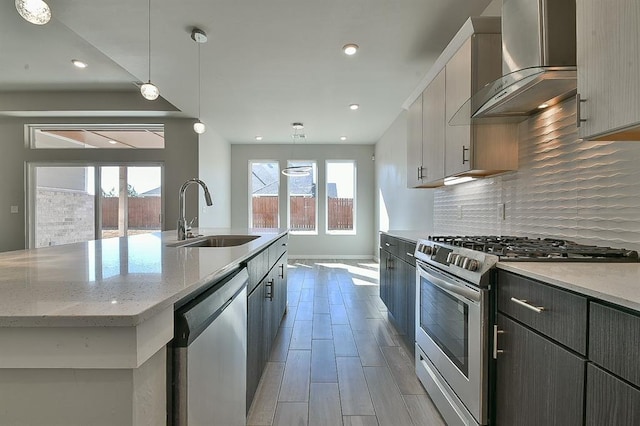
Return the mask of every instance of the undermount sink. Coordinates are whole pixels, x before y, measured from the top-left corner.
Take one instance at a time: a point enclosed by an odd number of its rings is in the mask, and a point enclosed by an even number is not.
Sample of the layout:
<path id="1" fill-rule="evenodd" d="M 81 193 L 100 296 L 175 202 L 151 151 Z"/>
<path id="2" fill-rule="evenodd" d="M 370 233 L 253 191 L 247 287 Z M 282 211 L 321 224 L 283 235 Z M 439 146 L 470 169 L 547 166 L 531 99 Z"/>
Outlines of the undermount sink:
<path id="1" fill-rule="evenodd" d="M 211 235 L 207 236 L 199 237 L 173 243 L 166 245 L 169 247 L 226 247 L 239 246 L 250 242 L 260 237 L 259 236 L 251 235 Z"/>

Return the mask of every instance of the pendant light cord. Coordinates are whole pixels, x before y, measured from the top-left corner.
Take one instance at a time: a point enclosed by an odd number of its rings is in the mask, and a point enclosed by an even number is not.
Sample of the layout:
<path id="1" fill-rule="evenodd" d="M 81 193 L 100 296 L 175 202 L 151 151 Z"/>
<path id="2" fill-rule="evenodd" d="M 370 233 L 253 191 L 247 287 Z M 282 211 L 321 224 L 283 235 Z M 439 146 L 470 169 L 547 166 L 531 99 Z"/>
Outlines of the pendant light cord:
<path id="1" fill-rule="evenodd" d="M 197 43 L 198 45 L 198 118 L 201 122 L 201 58 L 200 47 L 201 43 Z"/>
<path id="2" fill-rule="evenodd" d="M 151 0 L 148 0 L 148 80 L 150 83 L 151 79 Z"/>

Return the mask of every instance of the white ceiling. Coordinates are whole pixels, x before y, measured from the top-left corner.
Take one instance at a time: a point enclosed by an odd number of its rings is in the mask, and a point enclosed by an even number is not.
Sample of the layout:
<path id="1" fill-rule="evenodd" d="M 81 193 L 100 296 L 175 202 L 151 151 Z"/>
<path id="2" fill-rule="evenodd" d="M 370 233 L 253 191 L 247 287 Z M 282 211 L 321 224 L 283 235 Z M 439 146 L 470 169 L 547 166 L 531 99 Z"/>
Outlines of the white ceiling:
<path id="1" fill-rule="evenodd" d="M 191 28 L 197 26 L 207 33 L 209 41 L 201 46 L 202 69 L 201 120 L 231 143 L 256 143 L 254 135 L 263 135 L 263 143 L 287 143 L 291 141 L 291 122 L 305 122 L 306 143 L 340 143 L 339 136 L 346 135 L 349 143 L 375 143 L 400 112 L 403 103 L 468 16 L 481 14 L 491 0 L 181 0 L 151 0 L 152 46 L 151 79 L 160 89 L 162 96 L 190 117 L 197 117 L 197 44 L 190 39 Z M 137 90 L 133 83 L 147 80 L 147 0 L 48 0 L 54 17 L 50 23 L 41 27 L 27 23 L 16 13 L 12 0 L 0 3 L 0 90 Z M 355 56 L 347 57 L 340 49 L 346 43 L 357 43 L 361 48 Z M 73 57 L 90 63 L 86 70 L 75 69 L 69 62 Z M 358 111 L 348 110 L 351 103 L 361 104 Z"/>

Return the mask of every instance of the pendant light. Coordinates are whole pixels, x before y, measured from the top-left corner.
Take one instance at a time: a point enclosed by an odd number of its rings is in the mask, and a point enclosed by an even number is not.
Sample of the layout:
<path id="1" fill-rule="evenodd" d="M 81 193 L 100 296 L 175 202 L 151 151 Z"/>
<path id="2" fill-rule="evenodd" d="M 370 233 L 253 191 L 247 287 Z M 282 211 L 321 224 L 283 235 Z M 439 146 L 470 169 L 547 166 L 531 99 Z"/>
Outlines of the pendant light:
<path id="1" fill-rule="evenodd" d="M 282 174 L 286 176 L 294 177 L 303 176 L 309 176 L 312 170 L 312 166 L 308 165 L 302 165 L 300 166 L 291 166 L 286 168 L 282 170 Z M 295 133 L 292 135 L 293 141 L 293 145 L 291 153 L 292 160 L 296 141 L 299 140 L 304 139 L 304 134 L 298 134 L 298 130 L 302 130 L 304 127 L 303 123 L 299 122 L 295 122 L 291 124 Z"/>
<path id="2" fill-rule="evenodd" d="M 21 16 L 23 18 L 30 23 L 38 25 L 43 25 L 49 22 L 51 18 L 51 11 L 47 3 L 42 0 L 15 0 L 15 5 L 16 9 Z"/>
<path id="3" fill-rule="evenodd" d="M 198 28 L 193 28 L 191 33 L 191 37 L 198 45 L 198 119 L 193 125 L 194 131 L 198 134 L 203 134 L 206 130 L 205 124 L 201 122 L 200 118 L 201 114 L 201 62 L 200 45 L 206 43 L 208 39 L 206 33 L 202 30 Z"/>
<path id="4" fill-rule="evenodd" d="M 140 90 L 141 94 L 145 99 L 150 100 L 156 100 L 159 96 L 159 89 L 152 83 L 150 78 L 151 76 L 151 0 L 148 0 L 148 82 L 141 85 Z"/>

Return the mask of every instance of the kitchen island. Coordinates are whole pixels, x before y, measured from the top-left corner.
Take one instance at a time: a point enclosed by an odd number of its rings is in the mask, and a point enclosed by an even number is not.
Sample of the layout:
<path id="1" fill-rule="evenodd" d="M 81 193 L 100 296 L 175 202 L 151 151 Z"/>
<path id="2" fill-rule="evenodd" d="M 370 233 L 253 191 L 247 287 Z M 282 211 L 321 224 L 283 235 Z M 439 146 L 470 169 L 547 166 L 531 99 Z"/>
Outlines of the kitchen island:
<path id="1" fill-rule="evenodd" d="M 158 425 L 166 422 L 166 345 L 173 337 L 173 313 L 175 304 L 200 292 L 284 235 L 287 230 L 237 229 L 212 229 L 199 229 L 203 235 L 242 234 L 256 235 L 256 239 L 240 246 L 208 248 L 167 247 L 177 239 L 175 231 L 93 241 L 46 248 L 0 253 L 0 259 L 0 398 L 0 424 L 51 424 Z"/>

